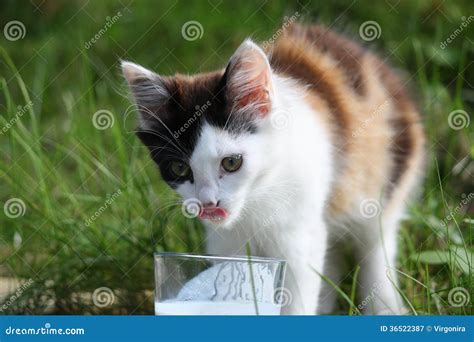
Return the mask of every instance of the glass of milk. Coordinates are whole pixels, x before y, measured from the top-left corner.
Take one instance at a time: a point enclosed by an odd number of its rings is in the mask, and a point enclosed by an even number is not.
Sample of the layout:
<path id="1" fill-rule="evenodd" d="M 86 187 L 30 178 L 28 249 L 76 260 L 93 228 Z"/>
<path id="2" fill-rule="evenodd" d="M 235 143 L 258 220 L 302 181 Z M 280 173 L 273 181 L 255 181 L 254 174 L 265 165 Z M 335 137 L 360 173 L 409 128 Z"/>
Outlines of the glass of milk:
<path id="1" fill-rule="evenodd" d="M 199 255 L 175 253 L 156 253 L 154 257 L 156 286 L 155 291 L 155 315 L 280 315 L 283 284 L 286 264 L 283 260 L 249 256 L 237 256 L 227 257 L 207 255 Z"/>

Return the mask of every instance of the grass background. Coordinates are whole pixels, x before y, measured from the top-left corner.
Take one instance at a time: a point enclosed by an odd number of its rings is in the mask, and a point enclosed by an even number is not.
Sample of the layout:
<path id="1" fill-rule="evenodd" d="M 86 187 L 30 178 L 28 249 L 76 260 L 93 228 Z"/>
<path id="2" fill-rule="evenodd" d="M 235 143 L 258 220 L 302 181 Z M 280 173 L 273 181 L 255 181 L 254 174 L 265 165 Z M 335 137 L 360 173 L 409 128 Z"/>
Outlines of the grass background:
<path id="1" fill-rule="evenodd" d="M 27 30 L 24 38 L 13 42 L 0 35 L 0 129 L 14 120 L 14 124 L 0 136 L 0 205 L 16 197 L 25 203 L 24 215 L 13 219 L 0 210 L 0 279 L 9 286 L 0 302 L 1 313 L 34 314 L 110 313 L 149 314 L 153 312 L 153 250 L 202 251 L 202 232 L 198 222 L 183 218 L 177 199 L 161 180 L 145 149 L 133 134 L 135 120 L 119 70 L 118 60 L 133 60 L 163 74 L 200 72 L 224 66 L 234 49 L 249 35 L 260 42 L 270 38 L 286 17 L 298 12 L 302 21 L 323 23 L 360 41 L 359 28 L 363 22 L 374 19 L 381 27 L 381 37 L 371 42 L 363 42 L 370 50 L 377 51 L 396 67 L 405 70 L 424 116 L 427 134 L 428 169 L 421 196 L 410 210 L 400 235 L 399 268 L 402 292 L 416 314 L 473 314 L 474 287 L 472 202 L 474 162 L 473 123 L 457 131 L 448 126 L 448 115 L 454 110 L 463 110 L 470 115 L 474 102 L 474 21 L 443 49 L 439 46 L 474 12 L 472 1 L 295 1 L 114 1 L 96 1 L 8 0 L 0 2 L 0 23 L 2 27 L 12 20 L 20 20 Z M 357 295 L 352 284 L 358 282 L 356 266 L 339 286 L 342 293 L 338 313 L 345 314 Z M 187 41 L 181 35 L 182 25 L 189 20 L 200 21 L 204 30 L 202 39 Z M 101 287 L 109 287 L 114 295 L 114 303 L 103 308 L 92 304 L 92 292 Z M 92 117 L 99 109 L 113 112 L 114 126 L 99 131 L 92 125 Z M 462 287 L 471 299 L 458 306 L 447 295 L 455 287 Z M 85 45 L 119 12 L 119 19 L 88 49 Z M 104 205 L 103 213 L 88 226 L 85 222 Z M 26 111 L 19 110 L 30 101 L 33 107 Z M 451 212 L 455 219 L 445 219 Z"/>

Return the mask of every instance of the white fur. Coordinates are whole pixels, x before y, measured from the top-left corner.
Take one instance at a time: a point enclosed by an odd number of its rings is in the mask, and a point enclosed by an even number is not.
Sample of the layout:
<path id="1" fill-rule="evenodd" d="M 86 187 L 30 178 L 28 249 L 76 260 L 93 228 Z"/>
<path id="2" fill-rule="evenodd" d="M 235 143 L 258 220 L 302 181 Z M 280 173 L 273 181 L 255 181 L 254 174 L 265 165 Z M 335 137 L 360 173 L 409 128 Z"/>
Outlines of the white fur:
<path id="1" fill-rule="evenodd" d="M 319 124 L 312 109 L 293 92 L 292 83 L 272 75 L 273 86 L 277 94 L 273 99 L 271 114 L 259 123 L 258 133 L 232 136 L 225 131 L 210 125 L 204 126 L 190 162 L 195 181 L 182 184 L 177 190 L 184 198 L 198 198 L 201 202 L 216 201 L 230 213 L 229 217 L 222 223 L 204 222 L 207 229 L 207 252 L 215 254 L 245 254 L 245 245 L 249 240 L 254 254 L 285 259 L 289 265 L 286 286 L 292 294 L 292 302 L 287 313 L 302 314 L 316 314 L 320 280 L 318 272 L 323 273 L 323 260 L 326 248 L 327 230 L 323 218 L 324 203 L 328 196 L 332 173 L 331 148 L 327 131 Z M 239 171 L 227 174 L 220 169 L 221 158 L 237 153 L 243 155 L 243 165 Z M 280 115 L 288 115 L 287 125 L 275 125 L 271 118 Z"/>
<path id="2" fill-rule="evenodd" d="M 137 78 L 140 77 L 149 77 L 151 80 L 156 75 L 151 71 L 139 65 L 132 62 L 126 61 L 121 61 L 121 63 L 122 71 L 125 77 L 128 81 L 132 81 Z"/>

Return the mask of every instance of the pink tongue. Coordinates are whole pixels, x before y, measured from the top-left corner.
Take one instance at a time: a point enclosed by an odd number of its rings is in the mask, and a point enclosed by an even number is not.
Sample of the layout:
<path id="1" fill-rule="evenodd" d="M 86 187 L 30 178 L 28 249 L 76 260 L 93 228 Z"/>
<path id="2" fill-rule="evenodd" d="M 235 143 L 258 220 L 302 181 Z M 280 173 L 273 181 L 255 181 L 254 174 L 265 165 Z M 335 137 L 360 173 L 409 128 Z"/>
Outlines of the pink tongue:
<path id="1" fill-rule="evenodd" d="M 225 219 L 228 215 L 227 211 L 225 209 L 218 207 L 214 207 L 216 208 L 203 208 L 200 213 L 199 217 L 203 219 L 205 219 L 220 218 Z"/>

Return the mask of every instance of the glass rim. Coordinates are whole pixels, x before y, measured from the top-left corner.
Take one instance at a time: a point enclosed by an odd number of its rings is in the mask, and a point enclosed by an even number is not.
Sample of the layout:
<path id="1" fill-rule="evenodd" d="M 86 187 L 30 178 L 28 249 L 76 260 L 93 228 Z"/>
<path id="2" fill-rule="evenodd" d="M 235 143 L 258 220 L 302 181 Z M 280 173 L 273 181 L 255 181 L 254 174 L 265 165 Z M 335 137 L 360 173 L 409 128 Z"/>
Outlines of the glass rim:
<path id="1" fill-rule="evenodd" d="M 247 262 L 249 261 L 254 262 L 265 263 L 269 263 L 286 264 L 286 261 L 282 259 L 266 257 L 239 255 L 226 256 L 210 254 L 194 254 L 190 253 L 170 252 L 154 252 L 154 258 L 177 257 L 191 259 L 205 259 L 212 260 L 235 261 L 243 261 Z"/>

